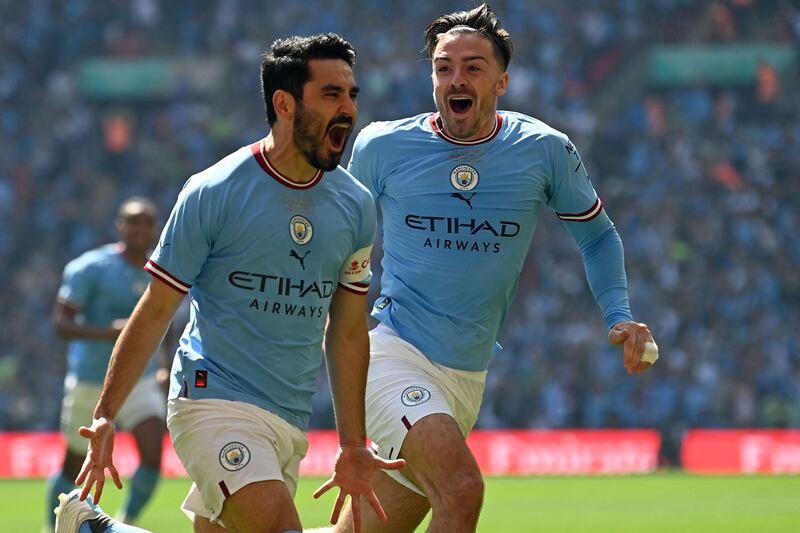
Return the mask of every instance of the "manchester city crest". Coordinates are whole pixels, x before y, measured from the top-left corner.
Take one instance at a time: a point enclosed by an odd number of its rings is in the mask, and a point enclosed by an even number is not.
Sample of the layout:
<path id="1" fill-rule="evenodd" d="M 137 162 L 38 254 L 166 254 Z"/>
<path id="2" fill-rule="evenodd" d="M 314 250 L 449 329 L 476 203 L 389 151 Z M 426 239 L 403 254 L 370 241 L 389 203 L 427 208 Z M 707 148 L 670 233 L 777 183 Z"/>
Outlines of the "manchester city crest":
<path id="1" fill-rule="evenodd" d="M 426 389 L 420 386 L 412 386 L 405 389 L 401 395 L 401 399 L 404 405 L 409 406 L 414 406 L 425 402 L 431 397 L 431 393 Z"/>
<path id="2" fill-rule="evenodd" d="M 245 467 L 249 462 L 251 456 L 249 450 L 244 444 L 237 442 L 231 442 L 223 447 L 219 454 L 219 460 L 222 467 L 230 471 L 237 471 Z"/>
<path id="3" fill-rule="evenodd" d="M 460 191 L 471 191 L 478 185 L 479 177 L 477 170 L 469 165 L 460 165 L 451 170 L 450 180 L 453 187 Z"/>
<path id="4" fill-rule="evenodd" d="M 313 227 L 308 219 L 301 215 L 294 215 L 290 221 L 290 234 L 293 241 L 299 245 L 305 245 L 313 238 Z"/>

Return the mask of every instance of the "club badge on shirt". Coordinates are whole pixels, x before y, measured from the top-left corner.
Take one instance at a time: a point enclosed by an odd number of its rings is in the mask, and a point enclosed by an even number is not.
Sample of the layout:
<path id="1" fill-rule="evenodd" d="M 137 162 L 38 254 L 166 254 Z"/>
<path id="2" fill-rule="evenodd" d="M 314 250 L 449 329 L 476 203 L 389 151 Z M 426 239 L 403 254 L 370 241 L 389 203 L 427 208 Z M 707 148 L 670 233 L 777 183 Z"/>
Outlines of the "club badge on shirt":
<path id="1" fill-rule="evenodd" d="M 299 245 L 305 245 L 313 238 L 313 227 L 308 219 L 301 215 L 294 215 L 290 221 L 290 234 L 293 241 Z"/>
<path id="2" fill-rule="evenodd" d="M 460 191 L 471 191 L 478 185 L 479 177 L 477 170 L 471 166 L 464 164 L 456 167 L 451 171 L 450 180 L 453 187 Z"/>

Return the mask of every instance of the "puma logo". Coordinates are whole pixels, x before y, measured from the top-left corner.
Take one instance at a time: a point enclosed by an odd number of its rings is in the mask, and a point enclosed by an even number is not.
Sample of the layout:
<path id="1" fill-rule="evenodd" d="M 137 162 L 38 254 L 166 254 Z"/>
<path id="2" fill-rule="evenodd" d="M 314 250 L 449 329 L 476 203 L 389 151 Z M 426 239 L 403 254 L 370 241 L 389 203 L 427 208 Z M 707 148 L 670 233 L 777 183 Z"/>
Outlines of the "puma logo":
<path id="1" fill-rule="evenodd" d="M 306 251 L 304 255 L 301 257 L 296 251 L 292 249 L 289 254 L 289 256 L 294 258 L 298 260 L 303 270 L 305 270 L 304 261 L 305 257 L 310 253 L 310 250 Z"/>
<path id="2" fill-rule="evenodd" d="M 468 198 L 464 196 L 460 193 L 451 193 L 450 196 L 458 199 L 463 201 L 468 205 L 471 210 L 473 209 L 471 202 L 472 198 L 478 193 L 472 193 Z"/>

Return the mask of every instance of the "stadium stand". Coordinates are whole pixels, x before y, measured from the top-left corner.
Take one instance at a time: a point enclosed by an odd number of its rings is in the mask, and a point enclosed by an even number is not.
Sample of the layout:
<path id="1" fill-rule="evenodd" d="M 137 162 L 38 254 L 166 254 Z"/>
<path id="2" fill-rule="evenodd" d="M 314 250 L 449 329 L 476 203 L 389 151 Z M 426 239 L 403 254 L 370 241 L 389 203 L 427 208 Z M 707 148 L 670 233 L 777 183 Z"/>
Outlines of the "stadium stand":
<path id="1" fill-rule="evenodd" d="M 493 361 L 479 428 L 646 427 L 662 431 L 664 462 L 676 462 L 682 432 L 691 427 L 800 427 L 800 119 L 799 92 L 800 6 L 796 1 L 593 0 L 585 2 L 500 0 L 492 3 L 515 39 L 517 55 L 512 63 L 510 91 L 500 106 L 539 117 L 572 136 L 625 243 L 632 301 L 636 314 L 651 325 L 663 353 L 657 368 L 640 379 L 627 378 L 614 348 L 606 346 L 604 326 L 585 283 L 577 249 L 553 216 L 545 213 L 501 339 L 505 349 Z M 431 110 L 429 67 L 421 58 L 422 30 L 433 16 L 469 5 L 452 1 L 405 3 L 400 17 L 389 0 L 308 0 L 303 2 L 114 0 L 105 2 L 32 0 L 24 3 L 0 2 L 0 306 L 0 430 L 56 430 L 64 367 L 64 345 L 54 336 L 49 317 L 64 263 L 78 253 L 111 238 L 113 211 L 121 199 L 136 193 L 156 198 L 166 211 L 186 178 L 232 150 L 262 136 L 265 130 L 257 73 L 261 52 L 272 39 L 292 33 L 340 31 L 359 51 L 357 74 L 362 87 L 360 124 Z M 331 427 L 332 415 L 326 386 L 319 386 L 314 426 Z M 692 72 L 675 66 L 696 65 Z"/>

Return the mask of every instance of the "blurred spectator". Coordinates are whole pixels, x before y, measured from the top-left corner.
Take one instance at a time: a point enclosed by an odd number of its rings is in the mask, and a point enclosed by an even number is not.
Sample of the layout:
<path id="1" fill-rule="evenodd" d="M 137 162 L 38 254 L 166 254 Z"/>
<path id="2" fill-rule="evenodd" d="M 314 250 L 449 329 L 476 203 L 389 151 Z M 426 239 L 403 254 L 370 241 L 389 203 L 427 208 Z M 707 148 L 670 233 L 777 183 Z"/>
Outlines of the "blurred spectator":
<path id="1" fill-rule="evenodd" d="M 519 1 L 499 0 L 491 3 L 517 42 L 510 87 L 500 106 L 533 115 L 570 134 L 581 148 L 587 168 L 625 242 L 632 303 L 637 314 L 652 326 L 663 355 L 656 369 L 639 381 L 628 379 L 615 352 L 606 347 L 602 319 L 587 289 L 577 250 L 553 216 L 543 215 L 535 237 L 537 253 L 530 256 L 500 340 L 505 349 L 494 358 L 479 424 L 484 427 L 655 427 L 663 432 L 666 452 L 675 460 L 681 432 L 687 427 L 800 426 L 800 185 L 800 115 L 797 74 L 784 78 L 765 63 L 752 87 L 695 86 L 658 90 L 641 81 L 629 83 L 615 98 L 624 103 L 612 116 L 598 112 L 594 99 L 651 45 L 705 41 L 718 44 L 773 40 L 800 44 L 800 9 L 795 2 L 657 0 Z M 358 50 L 357 76 L 362 87 L 359 124 L 432 110 L 428 64 L 421 60 L 422 34 L 410 33 L 441 13 L 472 6 L 456 0 L 405 3 L 401 16 L 389 0 L 312 0 L 279 5 L 254 0 L 160 1 L 31 0 L 20 4 L 0 0 L 0 265 L 0 315 L 7 321 L 0 332 L 0 430 L 56 430 L 65 353 L 47 319 L 66 260 L 112 237 L 113 211 L 122 198 L 136 194 L 152 197 L 166 210 L 189 175 L 266 132 L 254 79 L 260 54 L 273 39 L 292 33 L 338 31 Z M 221 86 L 203 91 L 193 90 L 186 70 L 178 89 L 163 97 L 99 98 L 86 93 L 80 70 L 85 61 L 98 58 L 168 58 L 179 64 L 198 58 L 225 60 Z M 320 428 L 333 424 L 327 387 L 320 385 L 313 420 Z"/>

